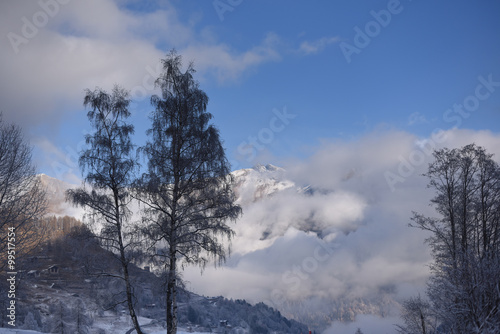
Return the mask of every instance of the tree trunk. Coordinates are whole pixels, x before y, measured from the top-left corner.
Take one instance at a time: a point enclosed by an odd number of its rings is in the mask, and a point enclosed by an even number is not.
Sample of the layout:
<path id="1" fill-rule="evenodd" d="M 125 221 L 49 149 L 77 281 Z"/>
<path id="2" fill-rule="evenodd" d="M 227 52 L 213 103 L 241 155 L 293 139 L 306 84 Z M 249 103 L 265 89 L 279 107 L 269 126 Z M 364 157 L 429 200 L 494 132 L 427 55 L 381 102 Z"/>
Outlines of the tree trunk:
<path id="1" fill-rule="evenodd" d="M 124 265 L 124 274 L 126 286 L 127 302 L 129 310 L 130 315 L 135 329 L 137 334 L 143 334 L 140 327 L 135 311 L 133 304 L 133 295 L 128 270 L 128 265 Z"/>
<path id="2" fill-rule="evenodd" d="M 176 273 L 175 274 L 173 278 L 172 289 L 173 289 L 172 294 L 172 305 L 173 309 L 172 314 L 172 334 L 176 334 L 177 332 L 177 305 L 176 298 L 177 294 Z"/>
<path id="3" fill-rule="evenodd" d="M 421 309 L 420 310 L 420 317 L 422 329 L 422 334 L 426 334 L 426 331 L 425 318 Z"/>
<path id="4" fill-rule="evenodd" d="M 167 326 L 167 334 L 177 334 L 177 315 L 176 292 L 176 257 L 175 250 L 171 250 L 169 271 L 168 275 L 167 294 L 167 308 L 166 312 Z"/>
<path id="5" fill-rule="evenodd" d="M 115 216 L 118 232 L 118 239 L 120 251 L 120 258 L 122 266 L 124 273 L 124 277 L 126 288 L 127 304 L 132 321 L 137 334 L 143 334 L 140 328 L 133 304 L 133 295 L 132 288 L 130 282 L 130 278 L 128 270 L 128 264 L 125 253 L 125 248 L 122 236 L 122 232 L 121 217 L 119 208 L 118 192 L 115 187 L 114 191 L 115 211 Z"/>

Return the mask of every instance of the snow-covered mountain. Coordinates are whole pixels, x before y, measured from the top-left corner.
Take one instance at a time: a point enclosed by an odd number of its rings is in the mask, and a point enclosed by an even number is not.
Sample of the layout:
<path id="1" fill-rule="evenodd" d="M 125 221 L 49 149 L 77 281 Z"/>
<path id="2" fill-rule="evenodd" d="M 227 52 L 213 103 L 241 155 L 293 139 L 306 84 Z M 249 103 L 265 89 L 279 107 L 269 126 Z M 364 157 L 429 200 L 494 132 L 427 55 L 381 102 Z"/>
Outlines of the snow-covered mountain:
<path id="1" fill-rule="evenodd" d="M 252 168 L 238 170 L 231 173 L 235 179 L 235 186 L 234 190 L 237 196 L 237 203 L 244 206 L 248 204 L 271 196 L 281 191 L 291 188 L 299 190 L 292 181 L 286 179 L 285 175 L 286 171 L 282 168 L 269 164 L 267 165 L 258 165 Z M 45 174 L 39 174 L 38 177 L 45 188 L 47 194 L 48 204 L 48 214 L 52 215 L 61 216 L 68 215 L 82 220 L 84 210 L 80 208 L 76 208 L 65 200 L 65 194 L 66 190 L 75 188 L 81 186 L 76 184 L 71 184 L 49 176 Z"/>
<path id="2" fill-rule="evenodd" d="M 286 171 L 282 168 L 269 164 L 267 165 L 258 165 L 252 168 L 243 169 L 232 172 L 235 182 L 234 190 L 238 199 L 237 201 L 239 204 L 244 206 L 256 201 L 263 199 L 283 190 L 297 187 L 294 182 L 286 179 L 285 175 Z"/>

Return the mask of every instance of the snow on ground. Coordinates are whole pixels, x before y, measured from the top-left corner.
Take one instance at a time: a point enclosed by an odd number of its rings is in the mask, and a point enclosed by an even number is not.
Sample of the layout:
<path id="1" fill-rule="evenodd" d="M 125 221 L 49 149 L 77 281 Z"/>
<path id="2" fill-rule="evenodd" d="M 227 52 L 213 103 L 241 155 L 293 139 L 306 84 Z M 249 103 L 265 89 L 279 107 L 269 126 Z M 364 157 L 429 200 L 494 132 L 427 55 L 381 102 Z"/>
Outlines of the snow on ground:
<path id="1" fill-rule="evenodd" d="M 177 331 L 178 334 L 207 334 L 207 332 L 189 332 L 181 331 Z M 149 333 L 152 334 L 165 334 L 166 331 L 164 329 L 163 331 L 153 332 L 155 333 Z"/>
<path id="2" fill-rule="evenodd" d="M 43 333 L 35 331 L 28 330 L 24 330 L 5 328 L 0 328 L 0 334 L 43 334 Z M 145 329 L 145 333 L 152 334 L 165 334 L 166 330 L 165 329 L 153 332 L 146 331 Z M 179 331 L 176 333 L 181 334 L 205 334 L 207 333 L 197 332 L 191 332 Z M 110 334 L 114 333 L 118 333 L 122 334 L 125 333 L 124 328 L 122 328 L 120 332 L 118 329 L 114 329 L 116 330 L 111 332 L 105 332 Z"/>
<path id="3" fill-rule="evenodd" d="M 23 330 L 7 328 L 0 328 L 0 334 L 40 334 L 41 332 L 34 331 L 30 330 Z"/>
<path id="4" fill-rule="evenodd" d="M 108 316 L 101 317 L 94 319 L 94 324 L 92 325 L 92 329 L 103 328 L 107 334 L 121 334 L 128 333 L 128 331 L 134 327 L 129 316 L 127 315 L 123 315 L 119 317 L 114 315 L 107 317 Z M 167 330 L 155 321 L 151 319 L 142 317 L 138 317 L 139 322 L 144 333 L 151 334 L 165 334 Z M 188 334 L 188 332 L 184 331 L 184 328 L 179 328 L 178 334 Z M 193 334 L 203 334 L 205 333 L 199 332 L 190 332 Z M 133 330 L 131 334 L 136 334 Z"/>
<path id="5" fill-rule="evenodd" d="M 129 333 L 133 326 L 129 317 L 124 315 L 121 316 L 111 315 L 108 311 L 104 316 L 95 318 L 91 330 L 103 329 L 106 334 L 120 334 Z M 144 333 L 149 334 L 165 334 L 167 330 L 153 320 L 148 318 L 140 317 L 138 318 Z M 0 328 L 0 334 L 41 334 L 41 332 L 29 330 L 24 330 L 18 329 L 14 328 Z M 177 333 L 180 334 L 206 334 L 206 332 L 187 332 L 185 328 L 180 327 Z M 135 331 L 131 331 L 131 334 L 135 334 Z M 92 334 L 95 331 L 91 331 Z"/>

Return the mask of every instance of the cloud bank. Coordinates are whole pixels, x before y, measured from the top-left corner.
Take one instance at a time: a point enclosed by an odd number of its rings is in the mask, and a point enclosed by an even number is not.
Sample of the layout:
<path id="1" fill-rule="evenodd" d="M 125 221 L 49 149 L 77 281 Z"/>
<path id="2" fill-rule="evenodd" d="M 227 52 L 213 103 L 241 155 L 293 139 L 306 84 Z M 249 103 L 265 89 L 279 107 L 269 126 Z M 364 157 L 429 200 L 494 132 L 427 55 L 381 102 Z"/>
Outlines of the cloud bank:
<path id="1" fill-rule="evenodd" d="M 408 227 L 413 210 L 432 216 L 434 210 L 428 205 L 434 193 L 426 187 L 428 181 L 422 175 L 433 158 L 425 153 L 432 139 L 435 148 L 448 147 L 460 147 L 472 142 L 484 147 L 500 160 L 500 135 L 486 131 L 452 130 L 440 132 L 439 144 L 435 138 L 418 138 L 409 133 L 393 131 L 373 133 L 352 142 L 338 141 L 326 142 L 306 161 L 298 161 L 287 167 L 285 187 L 265 200 L 246 198 L 243 216 L 234 227 L 236 235 L 232 245 L 233 255 L 225 266 L 219 269 L 207 268 L 201 277 L 197 268 L 188 268 L 184 274 L 190 288 L 207 295 L 221 295 L 234 298 L 243 298 L 253 302 L 263 301 L 282 310 L 286 314 L 298 313 L 313 319 L 313 314 L 330 316 L 341 313 L 346 320 L 358 312 L 372 312 L 377 315 L 394 316 L 398 313 L 398 301 L 424 291 L 431 257 L 424 241 L 427 236 L 424 232 Z M 399 176 L 398 168 L 405 172 L 401 181 L 391 185 L 386 178 L 387 171 Z M 339 301 L 352 302 L 349 307 L 338 306 Z M 411 158 L 423 154 L 422 161 Z M 362 318 L 365 323 L 378 318 Z"/>

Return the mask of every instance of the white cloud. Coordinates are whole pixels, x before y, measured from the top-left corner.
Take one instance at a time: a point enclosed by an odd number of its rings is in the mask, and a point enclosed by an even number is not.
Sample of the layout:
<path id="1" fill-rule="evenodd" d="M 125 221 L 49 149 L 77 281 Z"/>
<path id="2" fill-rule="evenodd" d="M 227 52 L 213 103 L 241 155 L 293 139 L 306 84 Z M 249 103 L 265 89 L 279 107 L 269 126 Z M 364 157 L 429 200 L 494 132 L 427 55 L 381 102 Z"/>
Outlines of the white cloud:
<path id="1" fill-rule="evenodd" d="M 328 45 L 339 42 L 340 41 L 339 37 L 324 37 L 314 41 L 306 41 L 302 42 L 299 48 L 299 51 L 307 55 L 311 54 L 315 54 L 320 52 L 325 49 Z"/>
<path id="2" fill-rule="evenodd" d="M 59 148 L 48 139 L 45 137 L 38 137 L 33 139 L 33 144 L 39 148 L 42 156 L 36 158 L 42 164 L 46 166 L 50 166 L 53 175 L 60 180 L 72 184 L 80 184 L 81 182 L 80 172 L 78 164 L 78 159 L 79 153 L 74 149 L 68 146 L 66 147 L 64 151 Z"/>
<path id="3" fill-rule="evenodd" d="M 115 82 L 129 89 L 145 86 L 148 96 L 153 92 L 151 69 L 156 69 L 160 60 L 170 48 L 175 47 L 186 61 L 195 60 L 195 66 L 201 75 L 214 75 L 219 81 L 236 80 L 249 69 L 266 62 L 279 60 L 278 37 L 272 33 L 263 37 L 261 44 L 246 50 L 237 50 L 219 42 L 215 38 L 205 39 L 210 33 L 205 29 L 201 31 L 191 22 L 181 22 L 174 7 L 167 4 L 154 11 L 143 13 L 129 11 L 110 0 L 70 1 L 66 4 L 46 10 L 36 2 L 17 1 L 0 3 L 0 32 L 3 37 L 13 32 L 23 39 L 22 44 L 13 43 L 7 38 L 2 38 L 0 48 L 0 60 L 2 64 L 0 88 L 0 110 L 5 111 L 6 119 L 28 127 L 50 124 L 55 127 L 63 116 L 81 108 L 84 89 L 98 86 L 109 90 Z M 48 18 L 29 38 L 23 37 L 25 18 L 31 25 L 38 12 Z M 46 11 L 54 11 L 50 16 Z"/>
<path id="4" fill-rule="evenodd" d="M 181 52 L 184 56 L 186 60 L 193 60 L 197 69 L 203 72 L 213 73 L 220 82 L 236 80 L 249 69 L 266 62 L 275 61 L 279 61 L 281 57 L 278 51 L 279 37 L 273 33 L 269 33 L 263 40 L 261 44 L 250 49 L 244 52 L 237 52 L 224 44 L 218 44 L 208 45 L 202 42 L 193 44 L 182 49 Z"/>
<path id="5" fill-rule="evenodd" d="M 413 112 L 408 118 L 408 125 L 416 125 L 429 123 L 429 122 L 424 115 L 418 112 Z"/>

